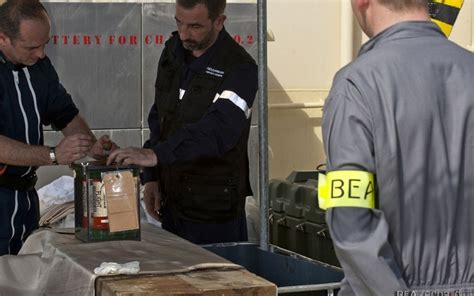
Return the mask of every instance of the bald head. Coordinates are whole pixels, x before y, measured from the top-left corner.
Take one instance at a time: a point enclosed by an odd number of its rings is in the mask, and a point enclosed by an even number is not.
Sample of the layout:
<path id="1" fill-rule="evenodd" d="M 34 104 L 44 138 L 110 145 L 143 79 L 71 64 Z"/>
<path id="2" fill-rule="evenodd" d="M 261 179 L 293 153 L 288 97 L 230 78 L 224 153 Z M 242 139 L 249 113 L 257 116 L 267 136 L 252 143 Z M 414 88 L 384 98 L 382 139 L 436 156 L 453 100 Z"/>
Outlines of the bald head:
<path id="1" fill-rule="evenodd" d="M 25 20 L 32 20 L 49 22 L 49 20 L 46 9 L 44 7 L 38 0 L 0 0 L 0 32 L 7 36 L 14 42 L 19 36 L 21 23 Z"/>
<path id="2" fill-rule="evenodd" d="M 397 23 L 407 21 L 425 21 L 430 19 L 428 13 L 428 0 L 352 0 L 352 6 L 354 14 L 362 30 L 370 37 L 372 37 L 387 28 Z"/>

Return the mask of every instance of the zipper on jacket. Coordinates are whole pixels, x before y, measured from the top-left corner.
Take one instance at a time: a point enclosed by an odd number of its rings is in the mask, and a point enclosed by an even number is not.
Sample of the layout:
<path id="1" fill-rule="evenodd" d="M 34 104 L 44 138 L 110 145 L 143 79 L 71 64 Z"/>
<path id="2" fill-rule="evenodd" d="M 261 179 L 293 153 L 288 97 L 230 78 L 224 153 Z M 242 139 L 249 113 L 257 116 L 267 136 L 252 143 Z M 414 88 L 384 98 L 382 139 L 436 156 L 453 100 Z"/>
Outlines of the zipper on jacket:
<path id="1" fill-rule="evenodd" d="M 17 71 L 12 71 L 14 77 L 15 87 L 16 88 L 18 101 L 21 111 L 24 120 L 25 128 L 25 134 L 26 144 L 30 145 L 29 136 L 29 129 L 28 122 L 25 111 L 23 107 L 22 100 L 21 92 L 19 86 L 19 76 Z M 31 167 L 28 167 L 27 171 L 23 174 L 20 176 L 25 176 L 31 171 Z"/>

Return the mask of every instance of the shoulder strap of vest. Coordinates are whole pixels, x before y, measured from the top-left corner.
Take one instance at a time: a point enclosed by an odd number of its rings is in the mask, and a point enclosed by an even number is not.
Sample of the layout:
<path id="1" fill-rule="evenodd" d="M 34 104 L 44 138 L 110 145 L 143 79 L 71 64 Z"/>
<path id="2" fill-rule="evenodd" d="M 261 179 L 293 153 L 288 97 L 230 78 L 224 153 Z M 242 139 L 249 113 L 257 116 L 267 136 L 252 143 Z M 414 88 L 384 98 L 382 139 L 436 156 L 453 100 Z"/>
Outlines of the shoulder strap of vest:
<path id="1" fill-rule="evenodd" d="M 175 51 L 179 41 L 179 36 L 176 30 L 175 32 L 173 32 L 171 37 L 165 42 L 164 52 L 162 58 L 163 59 L 160 63 L 162 67 L 175 66 L 179 66 L 176 61 Z"/>
<path id="2" fill-rule="evenodd" d="M 216 51 L 215 55 L 210 62 L 211 66 L 217 66 L 217 68 L 221 68 L 225 71 L 230 71 L 234 67 L 238 65 L 245 64 L 256 64 L 255 60 L 248 54 L 246 50 L 235 41 L 225 29 L 224 30 L 222 40 L 222 45 L 220 50 Z M 224 48 L 224 50 L 221 49 Z"/>

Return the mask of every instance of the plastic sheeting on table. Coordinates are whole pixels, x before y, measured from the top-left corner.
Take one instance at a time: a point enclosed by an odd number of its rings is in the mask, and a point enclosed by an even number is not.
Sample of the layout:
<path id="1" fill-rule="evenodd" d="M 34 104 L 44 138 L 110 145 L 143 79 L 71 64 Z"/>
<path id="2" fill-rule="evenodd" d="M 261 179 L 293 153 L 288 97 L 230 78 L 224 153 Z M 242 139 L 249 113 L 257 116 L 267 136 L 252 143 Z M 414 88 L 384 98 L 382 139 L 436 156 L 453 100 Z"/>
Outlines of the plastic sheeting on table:
<path id="1" fill-rule="evenodd" d="M 142 241 L 116 241 L 93 243 L 82 243 L 71 234 L 63 234 L 50 230 L 41 230 L 36 232 L 28 238 L 18 256 L 5 255 L 0 257 L 0 295 L 94 295 L 94 283 L 96 276 L 92 270 L 103 262 L 114 262 L 123 263 L 133 261 L 139 261 L 141 271 L 137 276 L 145 274 L 167 274 L 185 272 L 202 269 L 239 269 L 243 267 L 232 263 L 204 249 L 166 231 L 148 224 L 142 224 Z"/>

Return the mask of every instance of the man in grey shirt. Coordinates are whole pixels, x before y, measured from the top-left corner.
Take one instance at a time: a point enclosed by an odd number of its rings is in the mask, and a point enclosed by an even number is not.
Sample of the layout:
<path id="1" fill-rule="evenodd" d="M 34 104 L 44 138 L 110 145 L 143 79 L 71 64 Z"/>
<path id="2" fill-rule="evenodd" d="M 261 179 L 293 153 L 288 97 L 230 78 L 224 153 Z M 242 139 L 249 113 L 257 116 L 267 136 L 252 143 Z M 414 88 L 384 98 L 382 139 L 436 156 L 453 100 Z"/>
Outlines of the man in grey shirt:
<path id="1" fill-rule="evenodd" d="M 353 11 L 362 29 L 371 39 L 363 46 L 357 59 L 337 73 L 324 109 L 323 128 L 324 144 L 328 162 L 329 193 L 327 221 L 337 254 L 346 275 L 339 295 L 434 295 L 425 291 L 436 291 L 442 295 L 472 295 L 474 289 L 474 54 L 449 41 L 429 18 L 426 0 L 352 0 Z M 400 293 L 409 290 L 417 293 Z M 368 202 L 373 196 L 374 204 Z"/>

